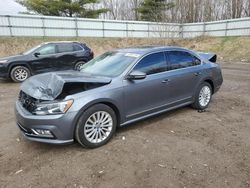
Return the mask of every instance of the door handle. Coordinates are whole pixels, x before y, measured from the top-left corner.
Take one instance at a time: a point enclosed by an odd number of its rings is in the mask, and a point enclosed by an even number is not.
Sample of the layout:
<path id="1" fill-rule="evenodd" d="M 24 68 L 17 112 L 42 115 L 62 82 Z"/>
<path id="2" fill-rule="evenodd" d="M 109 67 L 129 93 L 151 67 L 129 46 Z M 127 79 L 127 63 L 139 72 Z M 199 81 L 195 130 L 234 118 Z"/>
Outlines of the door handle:
<path id="1" fill-rule="evenodd" d="M 197 76 L 201 75 L 201 72 L 195 72 L 194 75 Z"/>
<path id="2" fill-rule="evenodd" d="M 171 80 L 168 79 L 166 79 L 161 82 L 163 83 L 167 83 Z"/>

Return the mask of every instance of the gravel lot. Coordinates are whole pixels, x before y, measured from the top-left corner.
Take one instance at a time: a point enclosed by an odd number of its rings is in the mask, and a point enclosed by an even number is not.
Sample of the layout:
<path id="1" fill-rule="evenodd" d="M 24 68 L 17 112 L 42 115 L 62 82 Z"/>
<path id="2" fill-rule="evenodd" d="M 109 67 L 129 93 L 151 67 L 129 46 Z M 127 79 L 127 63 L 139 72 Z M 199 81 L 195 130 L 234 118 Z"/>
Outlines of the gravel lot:
<path id="1" fill-rule="evenodd" d="M 0 187 L 144 187 L 193 187 L 233 187 L 250 187 L 250 64 L 236 63 L 222 63 L 224 82 L 220 91 L 213 96 L 213 100 L 206 112 L 200 113 L 188 107 L 177 110 L 119 129 L 111 142 L 104 146 L 93 150 L 83 149 L 77 144 L 62 146 L 49 145 L 27 141 L 20 135 L 15 123 L 13 108 L 20 85 L 0 80 Z"/>

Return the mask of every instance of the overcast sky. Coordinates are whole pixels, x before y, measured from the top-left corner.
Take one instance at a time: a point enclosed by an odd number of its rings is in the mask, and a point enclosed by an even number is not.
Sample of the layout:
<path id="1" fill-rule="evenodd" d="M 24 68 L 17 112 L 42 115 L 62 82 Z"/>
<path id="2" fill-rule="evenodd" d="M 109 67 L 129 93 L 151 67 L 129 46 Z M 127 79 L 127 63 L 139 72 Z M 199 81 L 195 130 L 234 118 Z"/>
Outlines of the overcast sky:
<path id="1" fill-rule="evenodd" d="M 25 8 L 20 5 L 19 4 L 14 1 L 16 0 L 0 0 L 0 14 L 17 14 L 19 12 L 25 11 Z"/>

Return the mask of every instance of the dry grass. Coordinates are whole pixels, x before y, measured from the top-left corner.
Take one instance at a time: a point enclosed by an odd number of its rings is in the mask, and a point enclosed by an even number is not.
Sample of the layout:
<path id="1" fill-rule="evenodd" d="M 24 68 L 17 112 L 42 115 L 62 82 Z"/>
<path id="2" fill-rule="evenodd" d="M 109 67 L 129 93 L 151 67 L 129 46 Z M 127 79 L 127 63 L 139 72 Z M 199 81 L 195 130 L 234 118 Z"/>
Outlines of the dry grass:
<path id="1" fill-rule="evenodd" d="M 73 38 L 62 38 L 48 37 L 44 38 L 24 37 L 12 37 L 14 38 L 6 37 L 0 37 L 0 56 L 5 56 L 17 54 L 22 52 L 30 48 L 43 42 L 49 41 L 68 40 L 80 41 L 86 43 L 94 50 L 95 54 L 99 54 L 105 51 L 110 50 L 116 48 L 139 45 L 151 45 L 155 44 L 180 46 L 197 50 L 217 53 L 220 59 L 220 60 L 231 61 L 243 61 L 250 62 L 250 37 L 219 37 L 215 38 L 209 37 L 201 37 L 190 39 L 155 39 L 151 38 L 147 39 L 133 38 Z"/>

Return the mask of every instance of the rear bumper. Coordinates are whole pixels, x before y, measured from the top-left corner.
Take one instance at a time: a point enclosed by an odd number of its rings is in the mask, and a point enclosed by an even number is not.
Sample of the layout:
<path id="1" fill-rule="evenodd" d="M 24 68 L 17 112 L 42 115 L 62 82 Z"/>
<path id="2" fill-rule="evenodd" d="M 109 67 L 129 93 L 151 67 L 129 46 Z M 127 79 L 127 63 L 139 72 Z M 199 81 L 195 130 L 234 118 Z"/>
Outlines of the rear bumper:
<path id="1" fill-rule="evenodd" d="M 214 88 L 214 92 L 215 94 L 218 90 L 219 92 L 219 90 L 221 86 L 218 86 Z"/>
<path id="2" fill-rule="evenodd" d="M 75 117 L 75 113 L 68 113 L 61 115 L 54 115 L 40 116 L 34 115 L 30 113 L 25 109 L 21 106 L 20 102 L 16 102 L 16 106 L 15 111 L 17 125 L 24 137 L 28 139 L 28 140 L 46 143 L 53 144 L 68 144 L 74 142 L 74 127 L 73 121 Z M 39 135 L 35 134 L 34 130 L 47 130 L 51 132 L 51 135 Z"/>
<path id="3" fill-rule="evenodd" d="M 212 93 L 217 93 L 215 92 L 219 91 L 220 88 L 223 82 L 223 80 L 222 75 L 219 79 L 215 80 L 214 85 L 214 92 Z"/>

